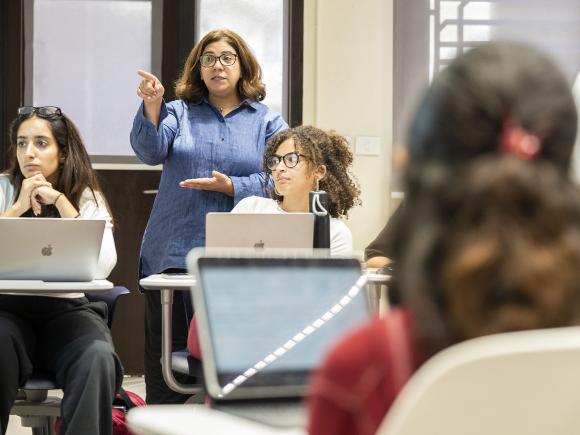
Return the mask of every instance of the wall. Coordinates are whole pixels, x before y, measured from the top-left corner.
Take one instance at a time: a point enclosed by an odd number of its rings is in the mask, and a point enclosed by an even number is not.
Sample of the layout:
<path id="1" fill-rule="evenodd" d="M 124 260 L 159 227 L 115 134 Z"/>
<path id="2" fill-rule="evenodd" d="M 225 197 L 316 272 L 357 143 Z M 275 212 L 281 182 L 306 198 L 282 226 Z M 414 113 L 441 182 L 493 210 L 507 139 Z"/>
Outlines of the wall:
<path id="1" fill-rule="evenodd" d="M 361 251 L 373 239 L 383 226 L 391 211 L 389 201 L 391 170 L 392 128 L 392 110 L 393 0 L 306 0 L 305 6 L 304 57 L 304 103 L 303 122 L 323 128 L 332 128 L 349 137 L 354 147 L 356 136 L 372 136 L 380 138 L 380 155 L 355 155 L 354 172 L 361 186 L 363 205 L 353 210 L 347 223 L 352 232 L 355 251 Z"/>

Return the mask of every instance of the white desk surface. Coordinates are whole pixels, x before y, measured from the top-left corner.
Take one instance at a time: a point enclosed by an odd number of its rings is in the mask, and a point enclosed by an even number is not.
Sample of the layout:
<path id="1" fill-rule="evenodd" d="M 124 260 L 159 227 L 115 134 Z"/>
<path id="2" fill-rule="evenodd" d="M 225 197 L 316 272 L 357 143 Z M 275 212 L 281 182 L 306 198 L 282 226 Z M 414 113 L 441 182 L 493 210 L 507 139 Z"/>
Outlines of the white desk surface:
<path id="1" fill-rule="evenodd" d="M 9 291 L 12 293 L 16 293 L 20 291 L 27 292 L 31 292 L 32 291 L 41 293 L 60 292 L 77 292 L 106 291 L 113 288 L 113 283 L 107 280 L 96 280 L 85 282 L 49 282 L 38 280 L 0 280 L 0 291 Z"/>
<path id="2" fill-rule="evenodd" d="M 306 431 L 302 429 L 285 429 L 275 428 L 215 410 L 209 409 L 202 405 L 150 405 L 146 407 L 134 408 L 128 413 L 127 418 L 129 429 L 137 435 L 256 435 L 306 435 Z"/>
<path id="3" fill-rule="evenodd" d="M 178 277 L 174 277 L 168 278 L 163 275 L 165 274 L 155 274 L 141 279 L 139 282 L 142 287 L 147 290 L 173 289 L 178 290 L 188 289 L 196 283 L 194 275 L 185 275 Z"/>
<path id="4" fill-rule="evenodd" d="M 178 277 L 167 277 L 163 274 L 155 274 L 141 279 L 139 282 L 144 289 L 149 290 L 169 289 L 182 290 L 188 289 L 195 285 L 196 281 L 194 275 L 185 275 Z M 390 275 L 379 274 L 375 273 L 376 269 L 370 269 L 366 272 L 369 283 L 384 284 L 388 283 L 390 279 Z"/>

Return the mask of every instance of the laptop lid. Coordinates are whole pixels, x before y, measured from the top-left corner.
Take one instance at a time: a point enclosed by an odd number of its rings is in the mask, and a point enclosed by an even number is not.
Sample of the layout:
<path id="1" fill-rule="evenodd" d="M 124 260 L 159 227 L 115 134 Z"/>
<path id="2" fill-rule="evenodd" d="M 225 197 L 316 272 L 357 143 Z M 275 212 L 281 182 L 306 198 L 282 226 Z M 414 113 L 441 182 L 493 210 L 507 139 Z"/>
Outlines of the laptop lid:
<path id="1" fill-rule="evenodd" d="M 188 256 L 188 266 L 196 277 L 196 285 L 192 290 L 197 317 L 203 360 L 204 377 L 209 395 L 215 399 L 228 400 L 297 397 L 304 395 L 311 372 L 318 367 L 329 347 L 348 331 L 366 321 L 370 314 L 366 291 L 359 288 L 366 282 L 357 260 L 342 258 L 223 258 L 209 254 L 198 254 L 195 250 Z"/>
<path id="2" fill-rule="evenodd" d="M 0 249 L 0 280 L 36 280 L 65 282 L 70 281 L 92 281 L 97 271 L 98 260 L 105 226 L 105 220 L 74 219 L 56 218 L 0 218 L 0 233 L 2 240 L 2 249 Z"/>
<path id="3" fill-rule="evenodd" d="M 314 215 L 309 213 L 209 213 L 206 216 L 206 246 L 220 248 L 224 247 L 247 248 L 292 248 L 301 249 L 308 248 L 312 249 L 313 245 L 314 223 Z"/>

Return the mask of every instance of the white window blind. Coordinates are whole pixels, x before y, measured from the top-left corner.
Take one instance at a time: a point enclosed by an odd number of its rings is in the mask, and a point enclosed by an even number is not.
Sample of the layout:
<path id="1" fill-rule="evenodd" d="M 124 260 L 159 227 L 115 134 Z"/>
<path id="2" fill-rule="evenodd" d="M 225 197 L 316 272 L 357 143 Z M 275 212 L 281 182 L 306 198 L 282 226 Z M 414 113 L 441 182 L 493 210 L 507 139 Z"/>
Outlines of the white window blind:
<path id="1" fill-rule="evenodd" d="M 26 49 L 28 53 L 26 104 L 59 106 L 78 126 L 91 156 L 110 156 L 113 162 L 118 158 L 136 159 L 129 143 L 129 133 L 140 99 L 134 94 L 140 78 L 136 74 L 137 69 L 152 70 L 153 65 L 152 40 L 153 9 L 151 0 L 34 0 L 28 2 L 31 25 L 27 27 Z"/>
<path id="2" fill-rule="evenodd" d="M 504 39 L 525 42 L 536 46 L 551 54 L 561 67 L 572 84 L 580 70 L 580 1 L 575 0 L 394 0 L 395 14 L 394 41 L 394 96 L 393 143 L 397 146 L 404 144 L 407 139 L 409 123 L 420 97 L 434 74 L 444 68 L 459 54 L 486 41 Z M 393 171 L 392 191 L 397 191 L 402 188 L 396 166 Z"/>

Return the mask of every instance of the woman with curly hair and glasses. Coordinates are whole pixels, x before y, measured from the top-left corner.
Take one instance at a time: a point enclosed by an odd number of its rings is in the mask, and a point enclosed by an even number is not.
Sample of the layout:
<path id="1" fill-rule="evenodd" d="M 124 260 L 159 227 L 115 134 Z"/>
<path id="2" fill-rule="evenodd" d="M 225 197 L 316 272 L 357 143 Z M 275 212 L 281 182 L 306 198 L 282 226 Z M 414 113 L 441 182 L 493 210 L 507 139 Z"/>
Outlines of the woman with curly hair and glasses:
<path id="1" fill-rule="evenodd" d="M 344 137 L 333 131 L 325 131 L 312 126 L 301 126 L 283 131 L 273 138 L 269 143 L 264 156 L 264 170 L 267 182 L 272 181 L 271 198 L 254 196 L 243 199 L 233 208 L 232 213 L 272 213 L 309 212 L 309 191 L 322 190 L 328 194 L 328 212 L 330 216 L 330 250 L 332 256 L 347 256 L 352 254 L 352 236 L 350 230 L 339 218 L 346 217 L 352 207 L 359 204 L 360 189 L 350 172 L 353 156 Z"/>
<path id="2" fill-rule="evenodd" d="M 62 423 L 61 434 L 112 434 L 112 403 L 114 395 L 122 380 L 122 367 L 115 352 L 106 320 L 107 313 L 100 304 L 89 303 L 83 293 L 53 293 L 49 295 L 0 293 L 0 416 L 1 433 L 6 433 L 9 415 L 19 387 L 26 382 L 33 370 L 52 374 L 63 387 L 64 397 L 61 406 Z M 86 151 L 75 125 L 56 106 L 40 107 L 21 107 L 10 129 L 10 147 L 8 151 L 8 170 L 0 176 L 0 217 L 37 217 L 105 219 L 106 223 L 98 265 L 98 278 L 106 278 L 116 263 L 117 258 L 113 239 L 111 215 Z"/>
<path id="3" fill-rule="evenodd" d="M 164 272 L 185 272 L 185 258 L 190 249 L 205 245 L 205 217 L 208 212 L 229 212 L 243 197 L 262 194 L 264 179 L 261 164 L 267 140 L 288 126 L 285 121 L 261 102 L 266 95 L 260 67 L 248 44 L 235 32 L 225 29 L 210 31 L 193 47 L 185 63 L 182 74 L 174 86 L 177 100 L 166 103 L 163 98 L 165 90 L 160 81 L 152 74 L 142 71 L 137 72 L 142 79 L 136 93 L 143 101 L 136 114 L 130 137 L 131 144 L 137 156 L 148 165 L 164 164 L 158 191 L 141 246 L 139 273 L 141 277 Z M 182 403 L 189 397 L 174 392 L 166 386 L 161 369 L 161 305 L 159 291 L 146 291 L 145 375 L 148 403 Z M 186 292 L 176 292 L 173 307 L 173 334 L 175 351 L 185 346 L 190 307 L 189 296 Z"/>
<path id="4" fill-rule="evenodd" d="M 349 256 L 352 252 L 352 236 L 349 229 L 339 218 L 346 217 L 352 207 L 359 204 L 360 190 L 350 171 L 353 160 L 346 138 L 333 131 L 327 131 L 311 126 L 300 126 L 282 131 L 269 142 L 263 158 L 267 184 L 272 180 L 271 198 L 252 196 L 240 201 L 231 213 L 278 213 L 309 212 L 309 193 L 314 190 L 324 190 L 328 195 L 327 210 L 330 216 L 330 252 L 332 256 Z M 195 318 L 190 325 L 187 348 L 194 357 L 201 358 Z"/>

